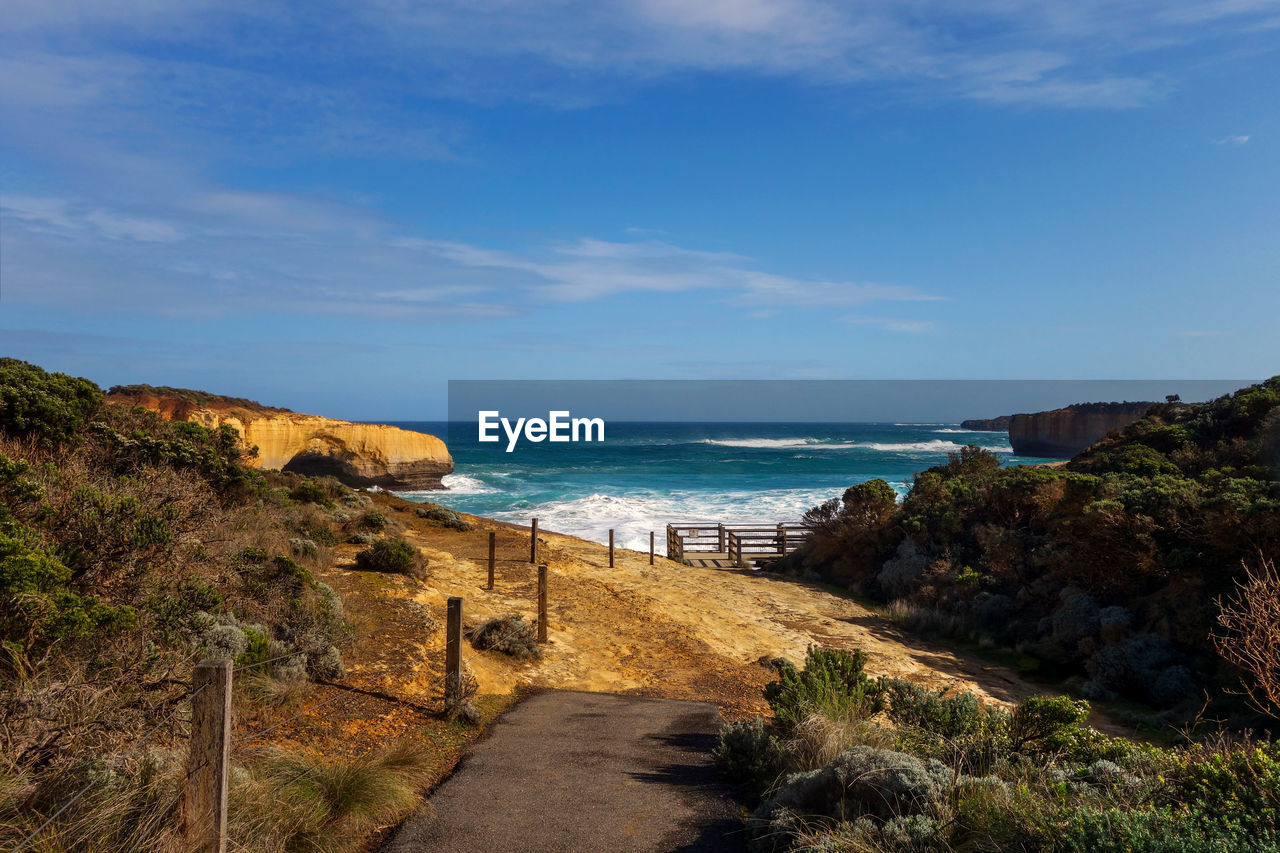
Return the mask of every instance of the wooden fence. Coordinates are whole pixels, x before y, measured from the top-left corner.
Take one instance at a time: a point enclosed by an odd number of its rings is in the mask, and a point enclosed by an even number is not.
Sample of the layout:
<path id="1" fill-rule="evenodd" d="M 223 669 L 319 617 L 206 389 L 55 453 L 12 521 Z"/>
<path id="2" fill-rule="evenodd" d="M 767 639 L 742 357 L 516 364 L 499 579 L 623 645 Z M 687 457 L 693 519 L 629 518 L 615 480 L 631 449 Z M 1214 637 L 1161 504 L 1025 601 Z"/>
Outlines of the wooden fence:
<path id="1" fill-rule="evenodd" d="M 723 558 L 735 565 L 747 567 L 756 559 L 768 556 L 781 556 L 797 549 L 812 531 L 800 524 L 777 523 L 773 524 L 754 524 L 692 523 L 692 524 L 667 524 L 667 557 L 682 562 L 697 558 L 708 559 Z"/>

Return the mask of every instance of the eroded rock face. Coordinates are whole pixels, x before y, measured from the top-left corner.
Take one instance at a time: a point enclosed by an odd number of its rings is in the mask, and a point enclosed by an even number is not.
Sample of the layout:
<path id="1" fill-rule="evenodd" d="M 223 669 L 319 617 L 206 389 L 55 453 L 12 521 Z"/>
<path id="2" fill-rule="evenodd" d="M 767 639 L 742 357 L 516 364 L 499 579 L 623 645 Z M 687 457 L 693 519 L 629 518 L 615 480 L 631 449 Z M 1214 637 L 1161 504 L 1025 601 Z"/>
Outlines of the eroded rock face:
<path id="1" fill-rule="evenodd" d="M 239 432 L 246 447 L 258 447 L 257 458 L 245 460 L 249 465 L 316 476 L 331 475 L 351 487 L 377 486 L 397 490 L 442 489 L 441 478 L 453 470 L 453 461 L 444 441 L 434 436 L 385 425 L 355 423 L 265 407 L 245 401 L 201 395 L 196 401 L 160 393 L 114 390 L 107 398 L 107 403 L 144 406 L 169 419 L 193 421 L 211 429 L 229 424 Z"/>
<path id="2" fill-rule="evenodd" d="M 1121 428 L 1142 418 L 1155 403 L 1149 402 L 1079 404 L 1060 409 L 1037 413 L 1012 415 L 1009 425 L 1009 437 L 1014 453 L 1018 455 L 1057 458 L 1069 458 L 1079 453 L 1112 430 Z"/>

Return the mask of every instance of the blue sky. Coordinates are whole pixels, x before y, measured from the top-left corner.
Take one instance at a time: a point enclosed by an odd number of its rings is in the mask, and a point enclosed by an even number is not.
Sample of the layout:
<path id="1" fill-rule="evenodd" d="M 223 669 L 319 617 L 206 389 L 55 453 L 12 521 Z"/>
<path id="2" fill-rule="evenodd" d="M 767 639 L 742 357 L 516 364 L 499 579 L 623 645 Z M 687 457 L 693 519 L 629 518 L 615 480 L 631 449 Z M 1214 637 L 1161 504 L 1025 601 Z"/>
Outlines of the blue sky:
<path id="1" fill-rule="evenodd" d="M 0 28 L 0 351 L 109 384 L 139 382 L 197 387 L 340 417 L 410 419 L 442 416 L 448 378 L 1260 378 L 1280 371 L 1280 133 L 1280 2 L 928 0 L 829 3 L 816 0 L 621 0 L 612 3 L 406 2 L 274 4 L 164 0 L 7 0 Z"/>

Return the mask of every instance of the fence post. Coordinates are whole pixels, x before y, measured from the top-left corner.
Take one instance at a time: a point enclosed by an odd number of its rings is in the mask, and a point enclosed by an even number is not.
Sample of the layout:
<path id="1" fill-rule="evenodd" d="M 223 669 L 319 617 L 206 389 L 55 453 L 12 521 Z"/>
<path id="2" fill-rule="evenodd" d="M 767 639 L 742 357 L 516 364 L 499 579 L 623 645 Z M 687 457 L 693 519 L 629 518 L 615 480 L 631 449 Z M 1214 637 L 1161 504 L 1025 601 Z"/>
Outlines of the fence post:
<path id="1" fill-rule="evenodd" d="M 787 531 L 785 525 L 781 523 L 778 525 L 780 549 L 780 555 L 785 556 L 787 552 Z"/>
<path id="2" fill-rule="evenodd" d="M 194 853 L 226 853 L 227 803 L 231 713 L 232 660 L 228 659 L 202 661 L 195 666 L 193 677 L 192 723 L 189 748 L 187 785 L 184 790 L 184 827 L 187 844 Z"/>
<path id="3" fill-rule="evenodd" d="M 609 568 L 615 568 L 614 545 L 615 535 L 613 529 L 609 529 Z"/>
<path id="4" fill-rule="evenodd" d="M 538 619 L 538 643 L 547 643 L 547 566 L 541 564 L 538 568 L 537 593 Z"/>
<path id="5" fill-rule="evenodd" d="M 446 650 L 445 673 L 445 702 L 447 707 L 460 699 L 462 682 L 461 677 L 462 606 L 464 600 L 460 597 L 449 597 L 447 603 Z"/>
<path id="6" fill-rule="evenodd" d="M 496 555 L 496 533 L 490 530 L 489 535 L 488 568 L 488 578 L 487 589 L 493 590 L 494 586 Z"/>
<path id="7" fill-rule="evenodd" d="M 532 520 L 531 528 L 530 563 L 537 563 L 537 550 L 538 520 L 535 516 Z"/>
<path id="8" fill-rule="evenodd" d="M 717 524 L 718 537 L 717 553 L 725 553 L 725 528 L 723 523 Z"/>
<path id="9" fill-rule="evenodd" d="M 655 532 L 651 530 L 650 537 L 650 545 L 649 564 L 654 566 L 655 556 Z"/>

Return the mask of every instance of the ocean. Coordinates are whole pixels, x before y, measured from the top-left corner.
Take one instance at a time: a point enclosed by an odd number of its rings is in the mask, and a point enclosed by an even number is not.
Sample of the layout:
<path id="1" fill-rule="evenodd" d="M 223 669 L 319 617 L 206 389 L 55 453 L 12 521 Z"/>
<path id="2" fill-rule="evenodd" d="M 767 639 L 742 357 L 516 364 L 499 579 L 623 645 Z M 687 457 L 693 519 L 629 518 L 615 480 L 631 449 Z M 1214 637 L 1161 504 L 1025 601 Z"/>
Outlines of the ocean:
<path id="1" fill-rule="evenodd" d="M 942 462 L 965 444 L 975 444 L 998 453 L 1005 464 L 1034 463 L 1050 460 L 1014 456 L 1005 433 L 969 431 L 952 424 L 632 423 L 607 422 L 604 443 L 520 443 L 513 453 L 505 452 L 506 443 L 479 443 L 475 423 L 399 422 L 396 426 L 444 437 L 455 460 L 455 473 L 444 477 L 445 490 L 400 493 L 408 499 L 435 502 L 463 512 L 525 524 L 536 516 L 542 528 L 604 543 L 613 527 L 619 547 L 647 550 L 649 531 L 656 531 L 660 550 L 665 542 L 665 525 L 670 522 L 796 522 L 807 509 L 839 495 L 852 484 L 876 478 L 886 479 L 901 496 L 906 494 L 915 473 Z"/>

